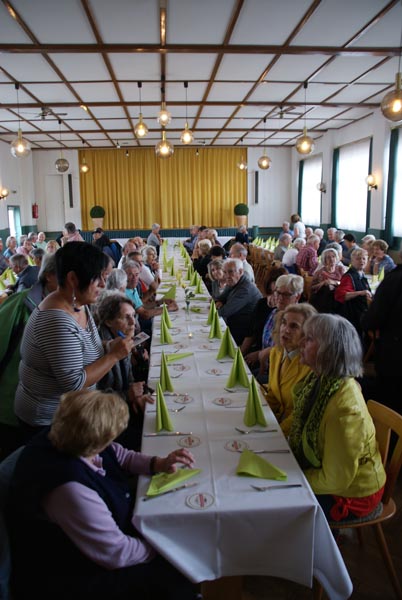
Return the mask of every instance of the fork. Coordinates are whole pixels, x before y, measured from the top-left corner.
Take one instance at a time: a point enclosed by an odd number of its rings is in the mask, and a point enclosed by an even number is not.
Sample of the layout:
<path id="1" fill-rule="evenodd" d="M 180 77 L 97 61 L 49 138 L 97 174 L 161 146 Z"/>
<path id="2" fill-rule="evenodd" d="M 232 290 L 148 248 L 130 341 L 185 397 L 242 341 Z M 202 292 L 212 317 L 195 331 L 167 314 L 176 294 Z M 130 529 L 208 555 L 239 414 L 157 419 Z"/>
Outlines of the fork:
<path id="1" fill-rule="evenodd" d="M 249 449 L 255 454 L 276 454 L 274 453 L 281 454 L 290 453 L 290 450 L 285 449 L 261 450 L 257 450 Z M 241 453 L 244 451 L 242 450 L 237 450 L 237 452 Z"/>
<path id="2" fill-rule="evenodd" d="M 177 413 L 183 410 L 184 410 L 185 406 L 183 406 L 177 409 L 171 408 L 168 409 L 170 412 Z M 158 411 L 156 410 L 149 410 L 146 412 L 151 413 L 155 413 Z"/>
<path id="3" fill-rule="evenodd" d="M 244 434 L 261 433 L 276 432 L 279 430 L 275 429 L 263 429 L 245 430 L 238 427 L 235 427 L 236 430 L 241 433 Z"/>
<path id="4" fill-rule="evenodd" d="M 276 485 L 262 486 L 258 486 L 251 484 L 250 485 L 251 487 L 256 490 L 260 492 L 262 492 L 268 490 L 282 489 L 295 488 L 299 488 L 303 487 L 302 484 L 288 484 Z"/>

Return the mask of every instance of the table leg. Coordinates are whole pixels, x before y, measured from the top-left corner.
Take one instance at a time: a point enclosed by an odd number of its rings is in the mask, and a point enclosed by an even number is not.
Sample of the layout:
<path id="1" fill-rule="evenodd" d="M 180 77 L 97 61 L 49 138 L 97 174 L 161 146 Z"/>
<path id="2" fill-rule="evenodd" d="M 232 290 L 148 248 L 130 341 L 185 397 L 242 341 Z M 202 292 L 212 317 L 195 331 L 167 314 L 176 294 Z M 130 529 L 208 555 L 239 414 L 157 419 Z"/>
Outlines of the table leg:
<path id="1" fill-rule="evenodd" d="M 201 588 L 203 597 L 203 600 L 221 600 L 225 598 L 232 600 L 242 600 L 242 594 L 243 578 L 240 576 L 235 576 L 231 577 L 223 577 L 219 579 L 211 581 L 206 581 L 201 584 Z"/>

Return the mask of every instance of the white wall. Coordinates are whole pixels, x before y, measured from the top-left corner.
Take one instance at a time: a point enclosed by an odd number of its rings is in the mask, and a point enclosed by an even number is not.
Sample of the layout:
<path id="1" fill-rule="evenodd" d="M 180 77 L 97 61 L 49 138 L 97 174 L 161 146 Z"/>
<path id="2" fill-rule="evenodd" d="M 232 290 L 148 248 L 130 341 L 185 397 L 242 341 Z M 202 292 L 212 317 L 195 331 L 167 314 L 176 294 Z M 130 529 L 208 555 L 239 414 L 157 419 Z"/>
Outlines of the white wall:
<path id="1" fill-rule="evenodd" d="M 36 223 L 32 218 L 31 206 L 35 201 L 32 156 L 22 159 L 18 159 L 13 157 L 10 152 L 10 148 L 8 144 L 0 143 L 0 186 L 9 188 L 11 191 L 10 195 L 5 199 L 0 201 L 0 229 L 4 229 L 8 228 L 7 205 L 19 206 L 21 213 L 21 221 L 22 225 L 32 225 Z"/>

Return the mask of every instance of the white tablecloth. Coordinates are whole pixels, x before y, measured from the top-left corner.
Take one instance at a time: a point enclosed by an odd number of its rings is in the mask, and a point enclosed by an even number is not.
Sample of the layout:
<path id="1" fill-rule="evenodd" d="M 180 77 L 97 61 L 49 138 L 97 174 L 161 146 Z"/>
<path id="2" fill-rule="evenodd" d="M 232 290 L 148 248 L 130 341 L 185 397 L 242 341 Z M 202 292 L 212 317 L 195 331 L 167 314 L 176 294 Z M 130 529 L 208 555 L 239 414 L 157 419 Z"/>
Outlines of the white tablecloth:
<path id="1" fill-rule="evenodd" d="M 255 433 L 243 435 L 235 430 L 236 426 L 247 429 L 242 421 L 248 391 L 241 387 L 234 393 L 224 390 L 233 361 L 218 363 L 216 357 L 220 344 L 219 340 L 208 340 L 209 326 L 205 326 L 209 303 L 192 301 L 192 306 L 201 306 L 202 314 L 191 313 L 191 321 L 186 320 L 182 302 L 178 313 L 172 313 L 174 345 L 160 346 L 160 319 L 155 319 L 149 384 L 154 388 L 159 377 L 162 348 L 167 353 L 192 351 L 194 355 L 169 365 L 175 395 L 166 395 L 168 408 L 182 407 L 183 394 L 188 394 L 191 400 L 180 413 L 170 413 L 176 430 L 185 434 L 191 432 L 196 444 L 191 449 L 202 472 L 194 478 L 197 486 L 142 502 L 150 480 L 146 477 L 140 477 L 134 524 L 160 553 L 195 582 L 239 575 L 260 575 L 281 577 L 311 587 L 313 575 L 321 582 L 331 599 L 346 599 L 351 595 L 352 585 L 344 563 L 325 518 L 304 476 L 292 454 L 265 454 L 261 456 L 287 473 L 287 483 L 301 483 L 301 488 L 259 492 L 252 489 L 250 483 L 277 485 L 283 482 L 236 476 L 236 469 L 241 454 L 224 448 L 234 442 L 247 444 L 250 449 L 287 449 L 288 445 L 269 407 L 263 405 L 269 428 L 277 431 L 270 433 Z M 147 454 L 163 456 L 184 444 L 189 436 L 180 435 L 172 437 L 143 437 L 142 451 Z M 155 432 L 155 407 L 148 406 L 144 426 L 144 434 Z M 194 494 L 214 503 L 200 510 L 187 506 Z M 226 407 L 214 403 L 215 398 L 225 398 L 230 404 Z M 183 290 L 178 287 L 178 299 L 185 297 Z M 207 373 L 212 369 L 220 369 L 221 374 Z"/>

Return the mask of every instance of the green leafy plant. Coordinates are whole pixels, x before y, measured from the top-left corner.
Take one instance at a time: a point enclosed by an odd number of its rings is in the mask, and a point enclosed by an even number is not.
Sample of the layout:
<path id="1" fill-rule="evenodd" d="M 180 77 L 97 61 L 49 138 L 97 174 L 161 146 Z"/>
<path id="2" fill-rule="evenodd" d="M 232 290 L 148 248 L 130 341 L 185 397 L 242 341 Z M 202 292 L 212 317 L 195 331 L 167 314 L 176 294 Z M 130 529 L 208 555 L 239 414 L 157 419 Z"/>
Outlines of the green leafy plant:
<path id="1" fill-rule="evenodd" d="M 90 212 L 90 217 L 93 218 L 103 218 L 105 215 L 105 210 L 103 207 L 99 205 L 94 205 L 96 206 L 91 207 Z"/>
<path id="2" fill-rule="evenodd" d="M 237 216 L 244 216 L 248 215 L 249 211 L 249 209 L 248 205 L 243 203 L 238 203 L 240 204 L 236 204 L 234 208 L 234 214 Z"/>

